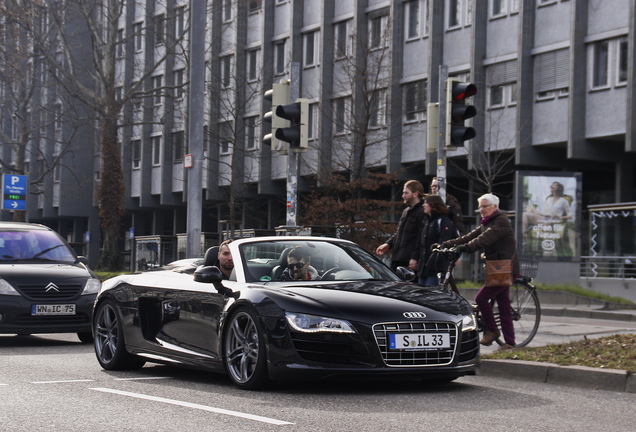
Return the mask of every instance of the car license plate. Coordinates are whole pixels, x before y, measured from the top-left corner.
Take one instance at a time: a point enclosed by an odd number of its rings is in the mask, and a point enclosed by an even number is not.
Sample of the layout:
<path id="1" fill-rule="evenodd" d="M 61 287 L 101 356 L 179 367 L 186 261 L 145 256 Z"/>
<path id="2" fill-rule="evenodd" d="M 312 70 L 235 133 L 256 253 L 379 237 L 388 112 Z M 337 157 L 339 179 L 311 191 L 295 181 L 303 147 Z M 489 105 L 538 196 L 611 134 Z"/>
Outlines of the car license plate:
<path id="1" fill-rule="evenodd" d="M 76 315 L 76 304 L 48 304 L 46 305 L 32 305 L 32 315 Z"/>
<path id="2" fill-rule="evenodd" d="M 450 337 L 448 333 L 401 333 L 397 334 L 389 334 L 389 348 L 392 350 L 425 350 L 446 349 L 450 348 Z"/>

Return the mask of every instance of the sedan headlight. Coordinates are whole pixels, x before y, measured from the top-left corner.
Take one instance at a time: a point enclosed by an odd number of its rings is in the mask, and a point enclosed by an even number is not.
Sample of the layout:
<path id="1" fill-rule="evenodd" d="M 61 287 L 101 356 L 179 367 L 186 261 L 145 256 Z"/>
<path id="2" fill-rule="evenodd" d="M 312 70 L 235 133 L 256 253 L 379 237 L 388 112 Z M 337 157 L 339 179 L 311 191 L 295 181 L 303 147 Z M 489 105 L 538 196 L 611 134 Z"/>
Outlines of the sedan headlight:
<path id="1" fill-rule="evenodd" d="M 95 278 L 89 278 L 86 283 L 83 291 L 82 294 L 83 295 L 97 294 L 99 292 L 101 285 L 99 279 Z"/>
<path id="2" fill-rule="evenodd" d="M 286 318 L 290 326 L 295 330 L 302 332 L 312 333 L 321 332 L 350 333 L 356 333 L 352 326 L 348 321 L 344 320 L 299 313 L 286 312 Z"/>
<path id="3" fill-rule="evenodd" d="M 12 285 L 5 280 L 1 278 L 0 279 L 0 295 L 7 295 L 20 296 L 20 295 L 12 286 Z"/>
<path id="4" fill-rule="evenodd" d="M 471 315 L 464 316 L 462 320 L 462 331 L 471 331 L 476 329 L 476 319 L 474 314 L 469 314 Z"/>

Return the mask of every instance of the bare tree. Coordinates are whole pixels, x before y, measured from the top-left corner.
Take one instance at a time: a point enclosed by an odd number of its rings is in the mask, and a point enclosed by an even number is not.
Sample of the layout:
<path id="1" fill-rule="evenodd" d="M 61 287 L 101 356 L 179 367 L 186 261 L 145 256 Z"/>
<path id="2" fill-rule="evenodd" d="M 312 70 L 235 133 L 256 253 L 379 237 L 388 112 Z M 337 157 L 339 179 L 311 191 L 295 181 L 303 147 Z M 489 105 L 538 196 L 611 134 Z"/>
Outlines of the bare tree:
<path id="1" fill-rule="evenodd" d="M 488 119 L 487 136 L 485 142 L 481 144 L 477 143 L 475 148 L 466 148 L 465 153 L 468 164 L 466 169 L 453 158 L 448 158 L 449 163 L 475 186 L 477 193 L 491 193 L 505 186 L 514 182 L 512 175 L 515 170 L 514 166 L 515 156 L 516 135 L 510 136 L 508 124 L 505 119 L 505 109 L 493 110 L 488 112 Z"/>
<path id="2" fill-rule="evenodd" d="M 61 8 L 59 2 L 52 0 L 30 1 L 32 9 L 43 9 L 47 19 L 44 25 L 32 29 L 36 46 L 55 72 L 58 83 L 64 91 L 92 111 L 99 126 L 100 170 L 101 174 L 97 198 L 103 239 L 103 247 L 98 267 L 105 269 L 118 269 L 122 267 L 121 256 L 118 249 L 121 232 L 121 217 L 125 214 L 122 157 L 122 145 L 118 136 L 122 108 L 136 99 L 157 96 L 158 92 L 166 91 L 168 86 L 160 85 L 149 88 L 145 86 L 157 70 L 165 65 L 166 58 L 179 46 L 183 35 L 167 31 L 171 16 L 145 14 L 145 24 L 126 23 L 126 13 L 133 13 L 128 1 L 120 0 L 67 0 Z M 164 50 L 157 56 L 146 55 L 142 57 L 132 55 L 136 43 L 149 44 L 160 39 Z M 132 71 L 126 69 L 118 59 L 122 53 L 128 53 L 125 60 L 132 63 Z M 132 73 L 133 78 L 122 79 L 122 74 Z M 154 51 L 149 48 L 146 53 Z"/>
<path id="3" fill-rule="evenodd" d="M 28 8 L 19 3 L 7 2 L 0 5 L 0 14 L 4 19 L 2 31 L 4 44 L 0 44 L 0 84 L 3 89 L 3 97 L 1 103 L 2 115 L 10 126 L 8 129 L 0 129 L 0 138 L 9 148 L 0 159 L 0 166 L 3 172 L 29 176 L 29 185 L 37 187 L 28 192 L 44 193 L 43 181 L 55 170 L 63 166 L 64 157 L 71 149 L 72 138 L 77 128 L 73 121 L 66 122 L 66 135 L 58 133 L 58 126 L 62 124 L 63 118 L 72 118 L 76 116 L 67 100 L 61 97 L 52 98 L 47 96 L 53 93 L 54 87 L 53 81 L 44 58 L 33 49 L 32 28 L 41 25 L 43 17 L 41 10 Z M 26 211 L 14 211 L 13 216 L 15 221 L 25 221 Z"/>
<path id="4" fill-rule="evenodd" d="M 356 34 L 352 36 L 351 52 L 337 53 L 339 59 L 334 69 L 334 100 L 321 107 L 321 118 L 332 125 L 332 150 L 328 156 L 331 166 L 328 172 L 319 173 L 315 185 L 320 187 L 303 202 L 304 214 L 302 223 L 319 227 L 337 227 L 339 236 L 352 239 L 370 250 L 377 246 L 379 239 L 387 232 L 392 230 L 388 223 L 383 222 L 384 217 L 396 203 L 381 198 L 382 192 L 388 190 L 397 183 L 397 174 L 383 174 L 380 167 L 387 165 L 387 157 L 392 141 L 387 123 L 390 117 L 391 79 L 391 56 L 390 43 L 391 31 L 388 18 L 383 31 L 379 33 L 371 31 L 371 37 Z M 325 151 L 320 148 L 314 150 L 320 152 Z"/>

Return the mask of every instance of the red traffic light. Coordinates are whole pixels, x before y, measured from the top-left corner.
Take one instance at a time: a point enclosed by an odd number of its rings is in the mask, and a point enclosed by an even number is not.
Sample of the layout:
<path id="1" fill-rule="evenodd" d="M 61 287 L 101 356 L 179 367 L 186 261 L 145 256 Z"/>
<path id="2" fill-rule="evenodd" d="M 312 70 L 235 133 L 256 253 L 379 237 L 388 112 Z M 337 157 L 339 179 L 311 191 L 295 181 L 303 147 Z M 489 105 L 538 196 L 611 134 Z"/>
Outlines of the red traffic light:
<path id="1" fill-rule="evenodd" d="M 452 95 L 453 101 L 462 101 L 469 97 L 474 96 L 477 92 L 477 87 L 473 83 L 453 82 L 452 89 Z"/>

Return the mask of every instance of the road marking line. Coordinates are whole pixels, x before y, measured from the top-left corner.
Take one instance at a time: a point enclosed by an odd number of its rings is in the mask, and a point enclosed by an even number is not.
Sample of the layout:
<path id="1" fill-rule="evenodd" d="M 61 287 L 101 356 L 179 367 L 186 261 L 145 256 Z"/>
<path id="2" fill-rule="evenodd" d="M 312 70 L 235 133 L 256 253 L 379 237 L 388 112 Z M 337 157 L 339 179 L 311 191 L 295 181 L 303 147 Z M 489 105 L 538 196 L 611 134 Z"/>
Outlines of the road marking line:
<path id="1" fill-rule="evenodd" d="M 222 414 L 234 416 L 276 425 L 282 425 L 295 424 L 289 422 L 235 411 L 212 407 L 204 405 L 153 396 L 142 394 L 129 392 L 106 388 L 89 388 L 92 390 L 137 398 L 191 408 Z"/>
<path id="2" fill-rule="evenodd" d="M 156 380 L 165 379 L 169 379 L 172 377 L 133 377 L 131 378 L 116 378 L 113 380 L 122 381 L 142 380 Z"/>
<path id="3" fill-rule="evenodd" d="M 31 382 L 31 384 L 47 384 L 66 383 L 87 382 L 93 382 L 96 380 L 88 379 L 80 379 L 76 380 L 66 380 L 46 381 L 39 381 Z"/>

